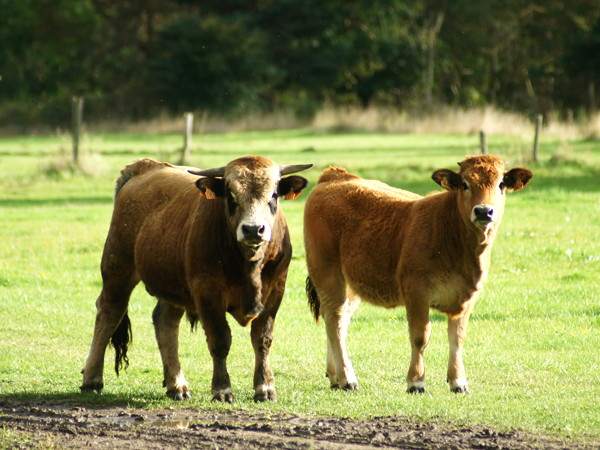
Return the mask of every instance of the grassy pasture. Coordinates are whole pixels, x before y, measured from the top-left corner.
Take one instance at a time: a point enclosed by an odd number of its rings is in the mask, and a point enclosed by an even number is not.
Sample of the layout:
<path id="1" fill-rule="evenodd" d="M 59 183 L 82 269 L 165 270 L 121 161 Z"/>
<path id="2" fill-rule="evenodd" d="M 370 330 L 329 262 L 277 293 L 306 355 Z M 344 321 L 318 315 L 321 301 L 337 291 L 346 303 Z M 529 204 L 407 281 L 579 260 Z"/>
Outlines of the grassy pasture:
<path id="1" fill-rule="evenodd" d="M 154 302 L 140 285 L 134 292 L 129 306 L 135 339 L 130 351 L 131 366 L 117 378 L 112 370 L 114 353 L 107 351 L 104 396 L 80 395 L 81 374 L 92 336 L 96 299 L 101 287 L 99 262 L 111 215 L 114 180 L 123 166 L 140 157 L 176 160 L 174 152 L 181 144 L 180 135 L 104 135 L 86 136 L 84 164 L 89 176 L 62 170 L 71 143 L 63 137 L 0 138 L 0 394 L 2 398 L 73 401 L 95 406 L 118 404 L 147 407 L 166 406 L 221 410 L 235 408 L 358 417 L 405 415 L 422 419 L 484 424 L 497 428 L 514 428 L 576 436 L 600 434 L 600 142 L 542 140 L 540 164 L 527 162 L 531 143 L 502 137 L 489 138 L 490 152 L 506 159 L 512 165 L 527 165 L 535 174 L 533 182 L 523 191 L 510 195 L 495 247 L 490 277 L 470 322 L 464 358 L 471 390 L 469 395 L 451 395 L 445 381 L 448 350 L 445 317 L 432 311 L 433 335 L 426 353 L 427 393 L 416 397 L 405 393 L 410 353 L 405 311 L 379 309 L 363 304 L 356 312 L 349 330 L 348 347 L 362 389 L 358 392 L 331 391 L 324 375 L 326 347 L 324 325 L 315 325 L 308 310 L 303 290 L 306 271 L 302 241 L 302 214 L 306 194 L 283 205 L 292 235 L 294 253 L 284 302 L 278 316 L 272 359 L 279 399 L 278 403 L 255 405 L 252 401 L 253 356 L 248 330 L 231 321 L 233 337 L 229 366 L 236 401 L 233 406 L 210 404 L 211 363 L 202 332 L 181 334 L 181 360 L 195 398 L 178 405 L 164 398 L 161 364 L 150 320 Z M 438 188 L 429 178 L 434 168 L 454 167 L 465 155 L 477 153 L 477 137 L 460 135 L 334 134 L 294 130 L 288 131 L 210 134 L 197 137 L 191 163 L 199 167 L 220 166 L 243 154 L 261 154 L 282 163 L 314 163 L 316 167 L 304 173 L 313 186 L 323 168 L 333 163 L 367 177 L 424 194 Z"/>

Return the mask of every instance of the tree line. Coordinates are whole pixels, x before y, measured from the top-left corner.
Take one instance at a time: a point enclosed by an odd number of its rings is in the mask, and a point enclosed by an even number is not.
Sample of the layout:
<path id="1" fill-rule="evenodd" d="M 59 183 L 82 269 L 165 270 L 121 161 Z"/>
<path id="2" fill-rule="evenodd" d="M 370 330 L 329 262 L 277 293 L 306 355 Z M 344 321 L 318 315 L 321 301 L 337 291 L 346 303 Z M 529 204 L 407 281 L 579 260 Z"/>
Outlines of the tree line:
<path id="1" fill-rule="evenodd" d="M 441 104 L 465 107 L 486 105 L 533 114 L 572 111 L 576 116 L 593 113 L 597 104 L 596 88 L 600 85 L 600 3 L 596 0 L 487 0 L 0 0 L 0 122 L 23 125 L 44 124 L 55 126 L 69 124 L 69 103 L 72 96 L 84 96 L 88 120 L 140 120 L 166 111 L 177 114 L 190 110 L 228 115 L 292 108 L 299 117 L 310 118 L 326 102 L 335 105 L 354 104 L 429 109 Z"/>

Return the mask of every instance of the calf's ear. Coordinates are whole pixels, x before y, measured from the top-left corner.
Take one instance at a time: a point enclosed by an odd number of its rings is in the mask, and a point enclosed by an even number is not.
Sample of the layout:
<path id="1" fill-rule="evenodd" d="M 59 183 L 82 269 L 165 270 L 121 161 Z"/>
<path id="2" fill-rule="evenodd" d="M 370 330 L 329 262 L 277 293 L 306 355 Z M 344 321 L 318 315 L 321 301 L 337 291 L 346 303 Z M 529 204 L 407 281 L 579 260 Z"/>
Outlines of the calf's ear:
<path id="1" fill-rule="evenodd" d="M 196 186 L 200 191 L 201 195 L 208 199 L 214 199 L 218 197 L 223 197 L 225 194 L 225 184 L 224 179 L 220 178 L 201 178 L 196 181 Z"/>
<path id="2" fill-rule="evenodd" d="M 463 183 L 462 177 L 454 171 L 447 169 L 439 169 L 433 173 L 432 178 L 438 184 L 445 189 L 449 190 L 453 189 L 457 189 L 461 187 Z"/>
<path id="3" fill-rule="evenodd" d="M 525 187 L 529 182 L 532 179 L 533 175 L 531 171 L 525 168 L 516 167 L 512 169 L 504 175 L 503 180 L 504 185 L 509 189 L 513 191 L 518 191 Z"/>
<path id="4" fill-rule="evenodd" d="M 292 200 L 298 197 L 303 189 L 307 186 L 308 182 L 306 179 L 300 176 L 294 176 L 296 175 L 283 178 L 279 181 L 278 190 L 278 196 L 283 196 L 287 200 Z"/>

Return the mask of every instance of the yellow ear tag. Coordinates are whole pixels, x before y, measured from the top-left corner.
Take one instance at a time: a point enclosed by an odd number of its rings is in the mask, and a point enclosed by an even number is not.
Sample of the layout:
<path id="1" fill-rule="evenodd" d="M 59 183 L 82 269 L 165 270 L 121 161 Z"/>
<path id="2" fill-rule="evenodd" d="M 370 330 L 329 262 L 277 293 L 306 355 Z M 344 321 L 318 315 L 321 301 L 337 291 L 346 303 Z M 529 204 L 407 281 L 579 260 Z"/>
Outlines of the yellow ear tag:
<path id="1" fill-rule="evenodd" d="M 300 194 L 303 191 L 300 191 L 296 193 L 292 190 L 287 194 L 286 193 L 285 200 L 293 200 L 297 198 Z"/>
<path id="2" fill-rule="evenodd" d="M 216 198 L 216 196 L 213 191 L 212 191 L 208 188 L 207 187 L 205 192 L 200 191 L 200 195 L 201 195 L 207 199 L 212 200 Z"/>

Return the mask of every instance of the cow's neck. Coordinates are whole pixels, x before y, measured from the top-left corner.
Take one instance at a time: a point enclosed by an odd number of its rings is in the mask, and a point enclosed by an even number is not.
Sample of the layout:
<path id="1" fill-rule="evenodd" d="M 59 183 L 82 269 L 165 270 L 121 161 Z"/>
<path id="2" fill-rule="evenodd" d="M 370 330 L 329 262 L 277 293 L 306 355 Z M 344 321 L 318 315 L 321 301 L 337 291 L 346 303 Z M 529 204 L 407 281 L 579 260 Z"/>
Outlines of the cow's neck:
<path id="1" fill-rule="evenodd" d="M 470 222 L 465 225 L 465 241 L 466 251 L 474 285 L 478 291 L 482 288 L 487 276 L 490 265 L 492 246 L 496 232 L 497 224 L 484 231 L 476 228 Z"/>

